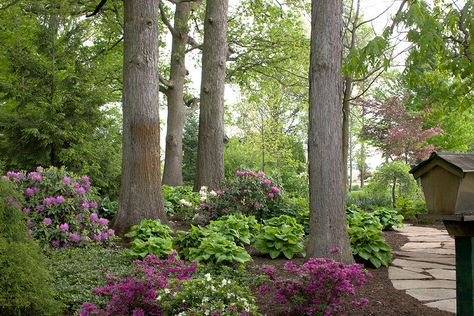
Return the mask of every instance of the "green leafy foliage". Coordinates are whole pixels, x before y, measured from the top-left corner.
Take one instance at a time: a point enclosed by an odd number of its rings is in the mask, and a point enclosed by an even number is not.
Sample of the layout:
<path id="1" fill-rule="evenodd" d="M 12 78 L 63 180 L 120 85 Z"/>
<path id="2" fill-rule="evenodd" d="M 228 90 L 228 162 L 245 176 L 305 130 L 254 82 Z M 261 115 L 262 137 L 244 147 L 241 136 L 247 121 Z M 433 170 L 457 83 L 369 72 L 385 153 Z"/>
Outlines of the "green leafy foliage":
<path id="1" fill-rule="evenodd" d="M 296 219 L 282 214 L 281 216 L 272 218 L 264 221 L 264 226 L 261 231 L 257 236 L 255 247 L 257 249 L 264 254 L 269 254 L 273 260 L 283 254 L 286 258 L 291 259 L 296 255 L 305 255 L 303 242 L 304 234 L 304 230 L 302 225 L 297 223 Z"/>
<path id="2" fill-rule="evenodd" d="M 158 298 L 164 311 L 168 315 L 223 315 L 236 316 L 244 314 L 259 315 L 251 289 L 234 280 L 219 276 L 214 277 L 209 274 L 204 275 L 204 276 L 185 281 L 172 283 L 169 289 L 160 290 Z"/>
<path id="3" fill-rule="evenodd" d="M 256 235 L 259 231 L 261 225 L 257 221 L 254 216 L 245 216 L 241 214 L 235 215 L 228 215 L 220 217 L 218 220 L 212 221 L 210 223 L 205 229 L 216 232 L 221 234 L 233 241 L 240 246 L 248 245 L 252 243 L 255 239 Z"/>
<path id="4" fill-rule="evenodd" d="M 46 260 L 37 243 L 31 238 L 27 236 L 27 228 L 24 223 L 24 218 L 19 206 L 20 197 L 8 181 L 1 179 L 0 184 L 0 290 L 0 314 L 5 315 L 59 315 L 61 311 L 61 306 L 54 298 L 55 293 L 51 285 L 53 280 L 46 268 Z"/>
<path id="5" fill-rule="evenodd" d="M 189 221 L 192 219 L 196 212 L 197 207 L 201 201 L 201 196 L 198 192 L 193 192 L 191 186 L 171 186 L 163 185 L 162 187 L 163 197 L 165 205 L 165 209 L 168 216 L 172 216 L 176 219 L 184 222 Z"/>
<path id="6" fill-rule="evenodd" d="M 91 247 L 87 248 L 73 248 L 53 250 L 46 251 L 49 263 L 49 270 L 52 275 L 54 280 L 53 284 L 57 293 L 57 299 L 61 301 L 71 313 L 77 311 L 84 302 L 98 302 L 99 297 L 94 294 L 92 289 L 101 287 L 106 284 L 105 275 L 112 275 L 119 276 L 125 274 L 130 270 L 131 264 L 125 249 L 117 248 L 105 248 Z"/>
<path id="7" fill-rule="evenodd" d="M 413 222 L 417 222 L 419 220 L 418 217 L 419 214 L 422 214 L 427 212 L 425 200 L 421 199 L 401 198 L 397 200 L 396 208 L 399 213 L 403 215 L 405 219 Z"/>
<path id="8" fill-rule="evenodd" d="M 128 251 L 128 255 L 134 258 L 144 258 L 149 254 L 154 254 L 162 258 L 167 258 L 169 254 L 173 252 L 173 240 L 171 235 L 173 231 L 167 225 L 161 224 L 160 219 L 153 220 L 149 219 L 145 219 L 138 225 L 132 226 L 131 231 L 124 236 L 132 239 L 131 247 Z"/>
<path id="9" fill-rule="evenodd" d="M 395 209 L 383 208 L 377 208 L 373 211 L 374 215 L 378 217 L 382 226 L 382 230 L 390 230 L 394 228 L 400 227 L 403 225 L 403 221 L 404 217 Z"/>
<path id="10" fill-rule="evenodd" d="M 190 261 L 196 261 L 217 264 L 226 264 L 243 263 L 251 261 L 251 257 L 244 248 L 236 245 L 236 243 L 225 236 L 215 232 L 210 232 L 205 238 L 201 239 L 199 246 L 196 248 L 191 248 L 189 251 Z"/>
<path id="11" fill-rule="evenodd" d="M 392 248 L 385 242 L 382 232 L 382 225 L 378 217 L 371 213 L 353 207 L 347 210 L 348 232 L 353 253 L 356 259 L 361 259 L 365 262 L 371 263 L 374 267 L 378 268 L 382 265 L 387 266 L 391 261 L 392 256 L 391 252 Z"/>

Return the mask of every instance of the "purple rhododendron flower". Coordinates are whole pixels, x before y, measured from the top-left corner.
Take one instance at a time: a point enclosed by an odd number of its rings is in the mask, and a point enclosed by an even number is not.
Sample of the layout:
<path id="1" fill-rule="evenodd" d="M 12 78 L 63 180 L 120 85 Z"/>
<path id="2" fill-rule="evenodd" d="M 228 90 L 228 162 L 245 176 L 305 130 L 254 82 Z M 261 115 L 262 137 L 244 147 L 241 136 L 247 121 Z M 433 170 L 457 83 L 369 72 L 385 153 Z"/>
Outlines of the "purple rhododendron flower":
<path id="1" fill-rule="evenodd" d="M 99 217 L 98 222 L 101 226 L 106 226 L 108 223 L 109 222 L 108 219 L 104 218 L 100 218 Z"/>
<path id="2" fill-rule="evenodd" d="M 271 189 L 273 193 L 277 194 L 281 192 L 281 191 L 277 186 L 273 186 Z"/>
<path id="3" fill-rule="evenodd" d="M 31 188 L 26 188 L 24 194 L 26 195 L 24 196 L 30 197 L 34 195 L 34 190 Z"/>
<path id="4" fill-rule="evenodd" d="M 89 201 L 89 206 L 94 209 L 97 209 L 98 207 L 98 206 L 97 202 L 93 201 L 91 201 L 90 203 Z"/>
<path id="5" fill-rule="evenodd" d="M 82 186 L 77 182 L 74 182 L 73 188 L 74 187 L 76 189 L 77 189 Z"/>
<path id="6" fill-rule="evenodd" d="M 65 177 L 67 176 L 63 177 L 63 183 L 67 185 L 68 186 L 70 185 L 71 181 L 70 177 Z"/>
<path id="7" fill-rule="evenodd" d="M 89 209 L 89 204 L 87 200 L 83 200 L 81 204 L 81 209 L 84 209 L 85 210 Z"/>
<path id="8" fill-rule="evenodd" d="M 34 194 L 38 194 L 40 192 L 40 188 L 38 187 L 33 187 L 33 192 Z"/>
<path id="9" fill-rule="evenodd" d="M 101 235 L 101 240 L 106 241 L 108 238 L 109 237 L 107 232 L 102 232 Z"/>
<path id="10" fill-rule="evenodd" d="M 50 218 L 46 217 L 45 217 L 42 222 L 49 226 L 50 225 L 52 224 L 52 220 Z"/>
<path id="11" fill-rule="evenodd" d="M 28 229 L 27 235 L 30 237 L 34 236 L 33 235 L 33 231 L 30 229 L 29 231 Z"/>
<path id="12" fill-rule="evenodd" d="M 36 172 L 40 173 L 44 170 L 42 166 L 37 166 L 36 171 Z"/>
<path id="13" fill-rule="evenodd" d="M 274 194 L 273 193 L 269 193 L 267 196 L 267 198 L 272 199 L 274 198 Z"/>
<path id="14" fill-rule="evenodd" d="M 23 208 L 22 210 L 24 214 L 28 215 L 29 213 L 30 215 L 31 209 L 29 208 Z"/>
<path id="15" fill-rule="evenodd" d="M 65 198 L 62 196 L 57 196 L 55 200 L 56 203 L 60 204 L 65 202 Z"/>
<path id="16" fill-rule="evenodd" d="M 81 241 L 81 236 L 75 233 L 70 233 L 69 236 L 69 238 L 73 241 L 77 243 Z"/>
<path id="17" fill-rule="evenodd" d="M 99 219 L 99 217 L 97 213 L 94 213 L 90 214 L 90 219 L 95 222 L 97 222 Z"/>
<path id="18" fill-rule="evenodd" d="M 45 211 L 44 210 L 44 206 L 42 205 L 38 205 L 35 207 L 36 211 L 41 212 Z"/>
<path id="19" fill-rule="evenodd" d="M 55 240 L 51 241 L 51 243 L 52 247 L 57 248 L 61 247 L 60 246 L 60 241 L 58 240 Z"/>
<path id="20" fill-rule="evenodd" d="M 260 171 L 257 173 L 257 177 L 260 178 L 264 177 L 265 175 L 266 174 L 262 171 Z"/>
<path id="21" fill-rule="evenodd" d="M 95 234 L 93 234 L 92 237 L 93 240 L 96 241 L 101 241 L 101 235 Z"/>
<path id="22" fill-rule="evenodd" d="M 50 205 L 56 203 L 56 199 L 51 197 L 48 197 L 43 199 L 43 203 L 46 205 Z"/>
<path id="23" fill-rule="evenodd" d="M 69 230 L 69 226 L 68 223 L 64 223 L 62 224 L 61 224 L 59 228 L 60 228 L 60 231 L 65 232 Z"/>
<path id="24" fill-rule="evenodd" d="M 269 179 L 264 179 L 261 183 L 261 184 L 266 185 L 270 185 L 271 184 L 271 180 Z"/>
<path id="25" fill-rule="evenodd" d="M 109 236 L 110 237 L 116 236 L 115 235 L 115 231 L 112 229 L 108 229 L 107 232 Z"/>
<path id="26" fill-rule="evenodd" d="M 235 175 L 239 177 L 241 176 L 245 176 L 246 173 L 243 171 L 237 171 Z"/>
<path id="27" fill-rule="evenodd" d="M 76 193 L 79 195 L 84 195 L 86 193 L 86 189 L 83 187 L 77 187 L 79 188 L 75 188 Z"/>
<path id="28" fill-rule="evenodd" d="M 261 204 L 259 202 L 255 202 L 253 206 L 254 208 L 258 208 Z"/>
<path id="29" fill-rule="evenodd" d="M 81 179 L 84 184 L 90 184 L 90 180 L 88 176 L 82 176 Z"/>

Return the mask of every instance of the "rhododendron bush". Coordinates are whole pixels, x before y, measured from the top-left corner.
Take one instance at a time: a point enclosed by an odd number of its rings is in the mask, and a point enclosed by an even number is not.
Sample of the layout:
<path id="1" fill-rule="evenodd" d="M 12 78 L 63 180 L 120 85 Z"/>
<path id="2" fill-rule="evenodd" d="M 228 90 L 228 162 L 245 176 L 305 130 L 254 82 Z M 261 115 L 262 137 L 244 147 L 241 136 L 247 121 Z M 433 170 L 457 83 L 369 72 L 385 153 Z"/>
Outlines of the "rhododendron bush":
<path id="1" fill-rule="evenodd" d="M 97 213 L 98 204 L 90 180 L 87 176 L 78 177 L 64 170 L 53 167 L 46 169 L 39 167 L 34 171 L 26 173 L 22 172 L 9 171 L 3 178 L 12 182 L 17 189 L 24 195 L 24 201 L 21 207 L 27 218 L 28 234 L 44 244 L 49 244 L 54 247 L 65 247 L 83 245 L 90 242 L 101 243 L 108 243 L 114 236 L 114 231 L 108 228 L 108 219 L 100 218 Z"/>
<path id="2" fill-rule="evenodd" d="M 245 215 L 253 215 L 259 220 L 276 216 L 283 207 L 282 191 L 279 185 L 272 179 L 266 176 L 263 172 L 245 171 L 237 171 L 235 179 L 229 182 L 222 191 L 213 192 L 209 201 L 200 205 L 199 208 L 213 220 L 221 216 L 231 214 L 241 213 Z"/>

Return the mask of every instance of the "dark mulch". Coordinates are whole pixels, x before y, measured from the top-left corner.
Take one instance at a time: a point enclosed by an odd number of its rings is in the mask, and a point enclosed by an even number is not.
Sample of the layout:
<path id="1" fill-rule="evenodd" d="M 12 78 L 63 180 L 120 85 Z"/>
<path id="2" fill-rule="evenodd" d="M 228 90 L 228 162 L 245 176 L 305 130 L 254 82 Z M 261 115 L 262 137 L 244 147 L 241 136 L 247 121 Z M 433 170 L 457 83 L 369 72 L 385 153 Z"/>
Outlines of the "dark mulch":
<path id="1" fill-rule="evenodd" d="M 360 316 L 379 315 L 385 316 L 390 315 L 447 316 L 452 316 L 453 314 L 425 306 L 419 301 L 408 295 L 403 291 L 395 289 L 388 277 L 388 268 L 383 267 L 378 269 L 367 268 L 373 277 L 358 291 L 360 295 L 369 299 L 369 303 L 365 308 L 356 310 L 352 309 L 347 312 L 348 315 Z M 392 246 L 394 250 L 397 250 L 407 242 L 407 238 L 399 233 L 391 231 L 384 233 L 387 242 Z M 271 260 L 265 257 L 253 255 L 253 268 L 264 265 L 272 265 L 279 269 L 288 261 L 284 259 Z M 274 306 L 260 304 L 261 312 L 270 315 L 281 316 L 288 314 Z M 295 263 L 300 264 L 305 261 L 302 259 L 296 259 Z"/>

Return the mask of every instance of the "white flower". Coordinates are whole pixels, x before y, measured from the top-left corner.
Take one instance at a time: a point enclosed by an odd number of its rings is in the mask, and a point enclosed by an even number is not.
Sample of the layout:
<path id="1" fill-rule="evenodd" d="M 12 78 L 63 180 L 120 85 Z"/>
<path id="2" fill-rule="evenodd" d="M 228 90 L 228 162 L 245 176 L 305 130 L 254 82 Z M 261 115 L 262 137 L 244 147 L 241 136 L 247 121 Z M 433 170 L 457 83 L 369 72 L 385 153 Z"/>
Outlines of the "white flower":
<path id="1" fill-rule="evenodd" d="M 227 285 L 228 283 L 229 282 L 225 279 L 223 279 L 221 283 L 221 287 Z"/>
<path id="2" fill-rule="evenodd" d="M 192 207 L 192 203 L 184 199 L 182 199 L 177 202 L 180 204 L 188 207 Z"/>
<path id="3" fill-rule="evenodd" d="M 212 284 L 211 289 L 211 291 L 215 291 L 215 288 Z"/>
<path id="4" fill-rule="evenodd" d="M 207 315 L 209 315 L 210 311 L 209 310 L 205 310 L 204 314 Z"/>
<path id="5" fill-rule="evenodd" d="M 208 273 L 204 275 L 204 276 L 207 281 L 211 281 L 212 279 L 211 275 L 209 274 L 211 273 Z"/>
<path id="6" fill-rule="evenodd" d="M 210 190 L 210 195 L 213 196 L 217 196 L 217 194 L 213 189 L 211 192 Z"/>
<path id="7" fill-rule="evenodd" d="M 160 301 L 162 299 L 161 295 L 157 297 L 157 300 Z"/>
<path id="8" fill-rule="evenodd" d="M 209 298 L 207 297 L 203 297 L 202 302 L 205 303 L 209 301 Z"/>
<path id="9" fill-rule="evenodd" d="M 164 291 L 167 295 L 168 294 L 170 293 L 170 290 L 167 288 L 165 288 Z"/>

